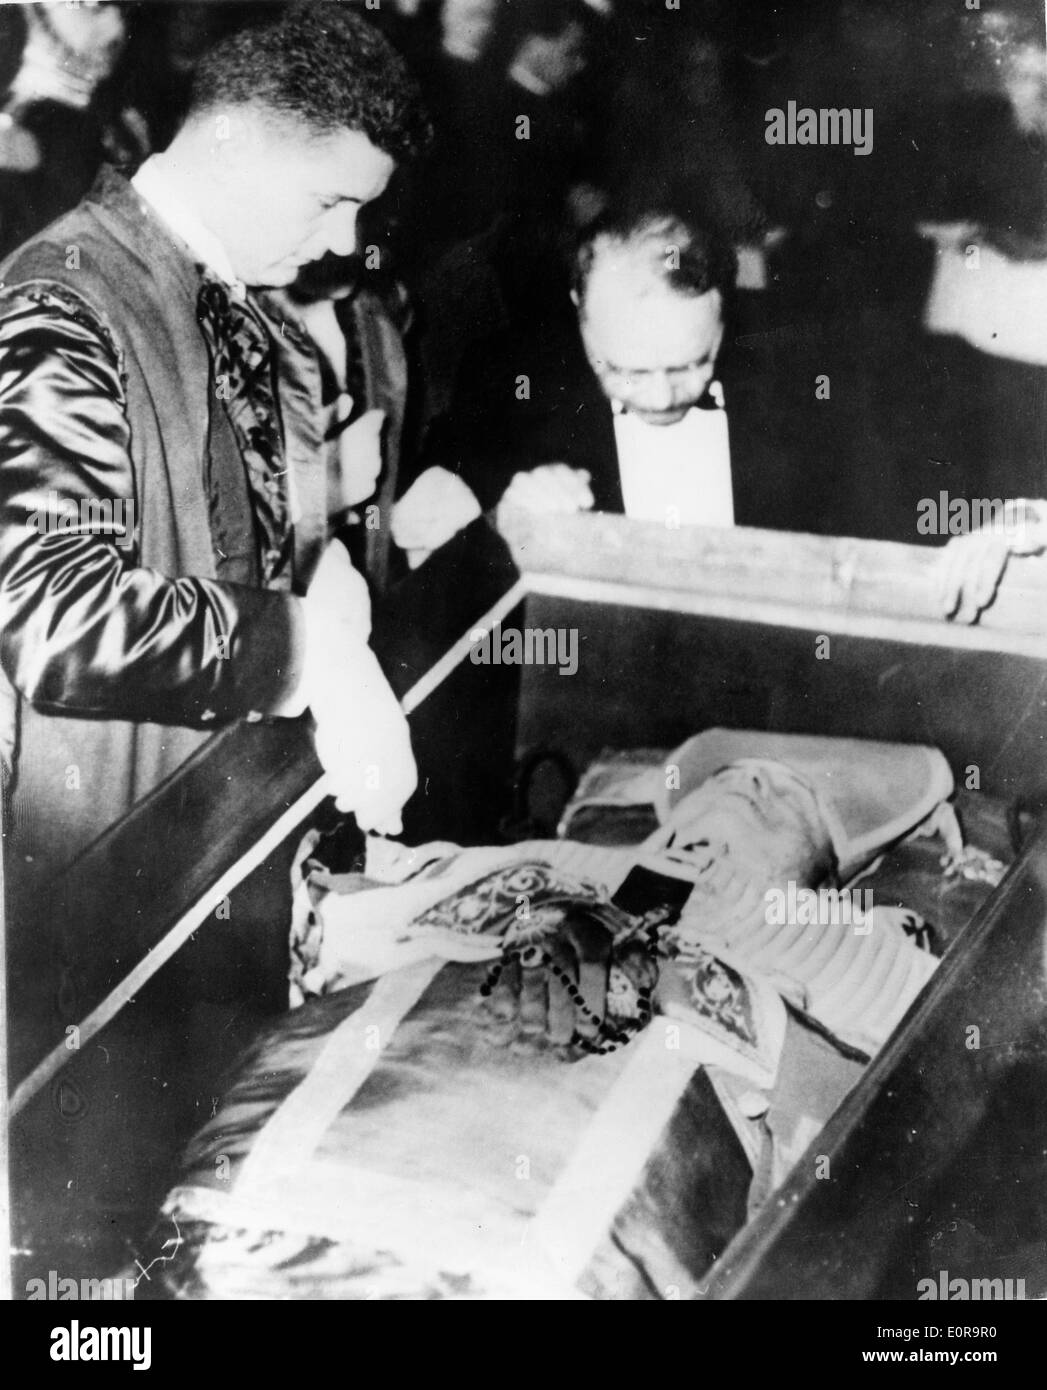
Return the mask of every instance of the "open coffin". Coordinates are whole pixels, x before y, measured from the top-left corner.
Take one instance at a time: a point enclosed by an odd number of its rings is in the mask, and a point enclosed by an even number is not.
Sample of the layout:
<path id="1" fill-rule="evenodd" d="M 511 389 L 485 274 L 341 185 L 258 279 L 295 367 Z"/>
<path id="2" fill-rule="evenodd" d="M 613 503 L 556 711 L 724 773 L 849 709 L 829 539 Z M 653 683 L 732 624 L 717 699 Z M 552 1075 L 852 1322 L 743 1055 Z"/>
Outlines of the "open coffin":
<path id="1" fill-rule="evenodd" d="M 524 1220 L 542 1220 L 574 1262 L 517 1269 L 503 1257 L 488 1270 L 478 1246 L 469 1282 L 458 1263 L 400 1291 L 400 1296 L 504 1296 L 509 1285 L 532 1296 L 665 1297 L 691 1296 L 916 1297 L 911 1261 L 899 1263 L 899 1242 L 912 1241 L 912 1206 L 888 1195 L 904 1188 L 915 1203 L 928 1269 L 1023 1259 L 1040 1235 L 1029 1225 L 1028 1176 L 1041 1124 L 1043 945 L 1042 845 L 1033 842 L 996 894 L 954 884 L 949 949 L 943 965 L 868 1072 L 842 1080 L 849 1097 L 776 1195 L 747 1222 L 751 1159 L 703 1067 L 669 1068 L 643 1038 L 617 1053 L 566 1067 L 548 1057 L 520 1072 L 500 1053 L 487 1084 L 520 1087 L 516 1113 L 531 1151 L 513 1154 L 546 1178 L 512 1176 Z M 512 539 L 529 596 L 514 621 L 539 628 L 575 627 L 583 640 L 577 674 L 567 680 L 554 668 L 526 667 L 520 694 L 520 751 L 557 751 L 579 771 L 605 747 L 672 747 L 698 730 L 715 726 L 881 739 L 938 746 L 967 797 L 968 817 L 1001 854 L 999 809 L 1040 793 L 1045 684 L 1042 576 L 1033 566 L 1015 566 L 994 615 L 998 628 L 954 629 L 934 619 L 928 553 L 900 547 L 748 533 L 669 533 L 611 518 L 582 518 L 537 532 L 521 522 Z M 380 1063 L 402 1103 L 399 1156 L 383 1173 L 381 1104 L 371 1104 L 373 1151 L 362 1165 L 356 1117 L 342 1185 L 285 1188 L 262 1222 L 196 1211 L 204 1266 L 163 1265 L 179 1292 L 397 1297 L 395 1282 L 384 1287 L 368 1251 L 394 1249 L 405 1225 L 404 1187 L 426 1149 L 425 1096 L 434 1089 L 420 1073 L 414 1103 L 395 1077 L 421 1045 L 433 1077 L 440 1074 L 440 1049 L 423 1047 L 407 1015 Z M 244 1116 L 244 1082 L 284 1072 L 251 1124 L 274 1113 L 308 1078 L 331 1036 L 378 988 L 360 985 L 358 997 L 334 994 L 278 1026 L 228 1092 L 228 1106 L 194 1145 L 187 1175 L 198 1177 L 202 1154 L 224 1195 L 246 1152 L 231 1149 Z M 439 972 L 430 1004 L 449 1073 L 478 1042 L 459 1017 L 485 970 L 467 966 Z M 553 1218 L 570 1185 L 554 1180 L 581 1160 L 590 1160 L 588 1217 Z M 1013 1128 L 1011 1177 L 997 1175 L 979 1147 L 999 1115 Z M 651 1097 L 663 1090 L 631 1137 L 630 1160 L 614 1168 L 630 1094 Z M 546 1091 L 571 1093 L 552 1139 L 533 1112 Z M 957 1182 L 955 1160 L 966 1144 L 966 1164 L 985 1170 L 982 1190 Z M 457 1192 L 458 1240 L 481 1195 Z M 367 1230 L 362 1263 L 346 1265 L 337 1250 Z M 1021 1184 L 1021 1241 L 1007 1236 Z M 317 1194 L 328 1191 L 326 1209 L 334 1230 L 315 1216 Z M 594 1132 L 592 1124 L 610 1098 L 612 1123 Z M 951 1220 L 967 1242 L 941 1244 Z M 469 1124 L 470 1142 L 484 1148 L 483 1130 Z M 961 931 L 978 896 L 987 906 Z M 239 763 L 241 774 L 261 765 L 257 754 Z M 301 1258 L 303 1236 L 319 1264 Z M 455 698 L 469 689 L 466 663 Z M 271 1216 L 284 1204 L 286 1230 Z M 957 1189 L 969 1215 L 957 1218 Z"/>

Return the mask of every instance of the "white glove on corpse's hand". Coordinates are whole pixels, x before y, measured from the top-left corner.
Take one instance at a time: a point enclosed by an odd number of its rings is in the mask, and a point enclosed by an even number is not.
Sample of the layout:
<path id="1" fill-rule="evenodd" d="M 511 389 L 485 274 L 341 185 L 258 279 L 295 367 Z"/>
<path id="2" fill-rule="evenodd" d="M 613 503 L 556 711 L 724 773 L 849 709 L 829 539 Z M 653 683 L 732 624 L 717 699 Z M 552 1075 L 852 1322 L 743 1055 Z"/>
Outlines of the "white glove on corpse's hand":
<path id="1" fill-rule="evenodd" d="M 316 722 L 316 753 L 329 779 L 338 810 L 353 813 L 361 829 L 388 835 L 402 832 L 401 809 L 417 787 L 417 775 L 406 719 L 367 641 L 370 633 L 370 601 L 365 581 L 352 566 L 345 548 L 338 542 L 329 543 L 304 600 L 306 643 L 304 674 L 299 692 L 303 706 L 309 706 Z"/>

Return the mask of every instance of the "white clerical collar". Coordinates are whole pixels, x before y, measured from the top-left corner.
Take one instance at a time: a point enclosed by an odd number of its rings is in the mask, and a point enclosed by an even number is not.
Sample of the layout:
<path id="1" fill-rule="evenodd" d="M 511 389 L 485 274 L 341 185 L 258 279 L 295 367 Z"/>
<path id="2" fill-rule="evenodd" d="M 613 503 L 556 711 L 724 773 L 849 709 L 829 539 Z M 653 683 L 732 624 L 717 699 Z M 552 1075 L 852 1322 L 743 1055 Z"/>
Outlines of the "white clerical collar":
<path id="1" fill-rule="evenodd" d="M 173 233 L 187 246 L 194 257 L 243 299 L 247 287 L 236 276 L 225 248 L 219 240 L 185 204 L 176 191 L 166 168 L 162 155 L 154 155 L 146 160 L 131 180 L 132 186 Z"/>
<path id="2" fill-rule="evenodd" d="M 627 517 L 656 522 L 674 528 L 681 525 L 726 526 L 734 525 L 734 505 L 727 410 L 713 406 L 692 406 L 680 420 L 670 425 L 655 425 L 626 410 L 614 415 L 614 436 L 624 510 Z"/>

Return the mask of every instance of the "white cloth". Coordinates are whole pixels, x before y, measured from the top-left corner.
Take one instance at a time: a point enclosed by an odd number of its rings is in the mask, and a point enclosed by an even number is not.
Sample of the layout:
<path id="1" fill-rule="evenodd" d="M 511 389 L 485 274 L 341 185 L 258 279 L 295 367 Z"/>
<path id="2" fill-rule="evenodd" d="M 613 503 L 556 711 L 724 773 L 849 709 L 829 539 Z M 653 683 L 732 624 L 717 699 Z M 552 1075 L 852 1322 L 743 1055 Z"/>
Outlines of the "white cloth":
<path id="1" fill-rule="evenodd" d="M 734 526 L 734 511 L 727 414 L 725 409 L 691 409 L 679 423 L 661 426 L 648 424 L 631 412 L 623 411 L 613 417 L 625 515 L 634 519 L 656 521 L 673 528 L 680 525 Z"/>
<path id="2" fill-rule="evenodd" d="M 247 290 L 244 283 L 236 277 L 227 253 L 221 242 L 185 204 L 178 194 L 167 171 L 163 155 L 153 155 L 145 161 L 130 182 L 139 196 L 146 201 L 161 220 L 190 250 L 196 258 L 242 298 Z"/>

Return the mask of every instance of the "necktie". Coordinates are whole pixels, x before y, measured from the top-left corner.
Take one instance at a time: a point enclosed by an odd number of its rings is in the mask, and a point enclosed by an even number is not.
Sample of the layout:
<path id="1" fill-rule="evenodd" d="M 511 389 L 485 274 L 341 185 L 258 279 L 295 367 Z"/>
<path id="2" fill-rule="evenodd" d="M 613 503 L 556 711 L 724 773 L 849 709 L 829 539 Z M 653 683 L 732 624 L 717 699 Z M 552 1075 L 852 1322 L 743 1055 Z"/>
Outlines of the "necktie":
<path id="1" fill-rule="evenodd" d="M 196 313 L 211 353 L 215 382 L 244 461 L 258 534 L 261 577 L 266 588 L 290 588 L 293 543 L 283 443 L 272 377 L 271 348 L 266 330 L 246 304 L 236 301 L 221 282 L 208 277 L 201 286 Z"/>

